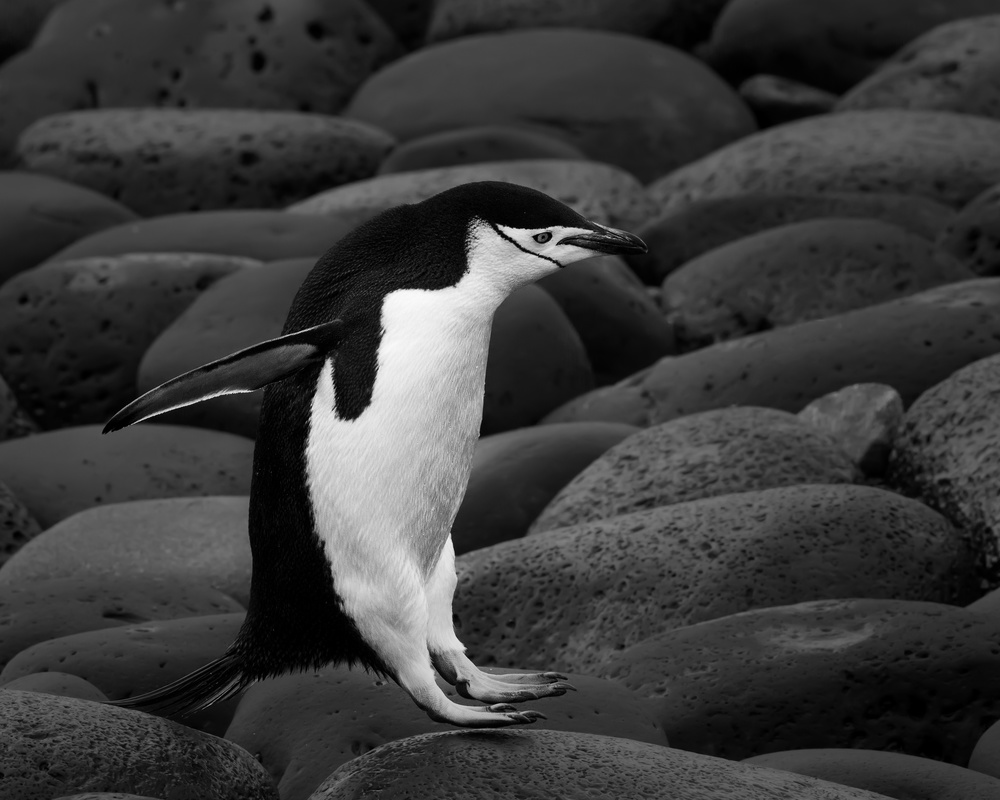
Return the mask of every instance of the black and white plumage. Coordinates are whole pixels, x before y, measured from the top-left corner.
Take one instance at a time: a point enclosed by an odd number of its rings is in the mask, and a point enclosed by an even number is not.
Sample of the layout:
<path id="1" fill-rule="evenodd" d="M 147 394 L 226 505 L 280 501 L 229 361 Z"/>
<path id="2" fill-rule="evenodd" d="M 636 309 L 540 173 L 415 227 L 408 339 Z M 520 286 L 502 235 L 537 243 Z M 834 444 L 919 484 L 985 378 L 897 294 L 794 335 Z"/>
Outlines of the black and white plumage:
<path id="1" fill-rule="evenodd" d="M 331 663 L 358 664 L 395 680 L 432 719 L 462 726 L 491 727 L 534 721 L 538 712 L 517 710 L 509 703 L 562 694 L 570 687 L 557 673 L 488 675 L 471 663 L 453 629 L 452 602 L 456 579 L 450 530 L 467 485 L 482 415 L 486 363 L 493 313 L 511 291 L 571 263 L 600 253 L 645 252 L 639 238 L 591 222 L 547 195 L 508 183 L 483 182 L 456 187 L 420 203 L 390 209 L 356 229 L 323 256 L 303 282 L 293 302 L 281 336 L 175 378 L 134 401 L 109 421 L 105 433 L 204 398 L 265 387 L 254 456 L 249 523 L 253 568 L 248 614 L 235 642 L 221 658 L 169 686 L 116 704 L 165 711 L 193 710 L 232 696 L 256 680 L 295 670 L 317 669 Z M 464 696 L 486 702 L 485 708 L 451 702 L 434 681 L 434 669 Z"/>

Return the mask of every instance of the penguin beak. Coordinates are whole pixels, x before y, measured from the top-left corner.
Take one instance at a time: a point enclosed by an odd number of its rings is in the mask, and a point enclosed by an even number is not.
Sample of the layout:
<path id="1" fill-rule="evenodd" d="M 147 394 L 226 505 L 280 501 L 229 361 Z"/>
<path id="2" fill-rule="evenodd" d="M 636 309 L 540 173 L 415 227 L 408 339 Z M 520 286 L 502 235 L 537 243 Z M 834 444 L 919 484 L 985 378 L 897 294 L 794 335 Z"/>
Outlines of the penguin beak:
<path id="1" fill-rule="evenodd" d="M 621 230 L 595 225 L 595 230 L 589 233 L 572 235 L 562 240 L 559 244 L 568 244 L 602 253 L 617 255 L 642 254 L 648 252 L 648 248 L 639 237 Z"/>

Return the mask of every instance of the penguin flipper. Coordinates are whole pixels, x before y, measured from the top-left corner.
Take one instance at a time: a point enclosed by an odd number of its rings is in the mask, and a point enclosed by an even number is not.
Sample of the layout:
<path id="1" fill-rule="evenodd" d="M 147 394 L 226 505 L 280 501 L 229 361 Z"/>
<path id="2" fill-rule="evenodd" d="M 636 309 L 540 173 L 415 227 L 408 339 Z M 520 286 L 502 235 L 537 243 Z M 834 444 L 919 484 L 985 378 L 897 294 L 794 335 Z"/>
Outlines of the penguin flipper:
<path id="1" fill-rule="evenodd" d="M 212 705 L 237 695 L 252 682 L 244 676 L 238 660 L 234 655 L 226 654 L 191 673 L 158 689 L 130 698 L 105 702 L 109 705 L 142 710 L 149 712 L 171 716 L 176 714 L 187 715 L 204 709 Z"/>
<path id="2" fill-rule="evenodd" d="M 157 415 L 222 395 L 250 392 L 287 377 L 302 368 L 323 358 L 341 342 L 346 326 L 342 319 L 328 322 L 254 345 L 173 378 L 147 392 L 118 411 L 105 426 L 103 433 L 115 431 Z"/>

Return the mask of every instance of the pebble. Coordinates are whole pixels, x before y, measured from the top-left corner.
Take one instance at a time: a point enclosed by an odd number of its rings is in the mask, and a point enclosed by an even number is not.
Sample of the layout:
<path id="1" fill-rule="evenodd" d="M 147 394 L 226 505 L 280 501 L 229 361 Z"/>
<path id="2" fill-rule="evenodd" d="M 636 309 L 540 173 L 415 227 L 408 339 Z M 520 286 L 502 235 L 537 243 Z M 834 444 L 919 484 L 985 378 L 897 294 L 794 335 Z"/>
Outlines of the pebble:
<path id="1" fill-rule="evenodd" d="M 0 250 L 5 254 L 0 266 L 0 284 L 21 272 L 33 268 L 61 249 L 84 237 L 110 227 L 134 221 L 135 213 L 111 199 L 89 189 L 50 177 L 22 172 L 0 172 Z"/>
<path id="2" fill-rule="evenodd" d="M 818 218 L 830 217 L 880 220 L 931 240 L 955 217 L 955 212 L 946 206 L 923 197 L 888 193 L 828 193 L 774 194 L 752 193 L 695 201 L 686 207 L 652 218 L 635 231 L 648 245 L 650 253 L 627 257 L 628 264 L 648 284 L 658 284 L 678 267 L 702 254 L 738 239 L 780 226 Z"/>
<path id="3" fill-rule="evenodd" d="M 342 800 L 369 796 L 370 787 L 377 787 L 381 799 L 461 797 L 494 800 L 527 796 L 573 798 L 595 797 L 620 798 L 690 798 L 694 800 L 787 800 L 889 800 L 883 796 L 818 780 L 627 739 L 572 732 L 531 729 L 525 730 L 481 731 L 454 731 L 424 734 L 393 742 L 348 762 L 327 778 L 308 800 Z"/>
<path id="4" fill-rule="evenodd" d="M 545 506 L 570 480 L 611 447 L 639 430 L 634 426 L 600 422 L 540 425 L 512 430 L 480 438 L 476 448 L 468 487 L 452 528 L 455 551 L 459 554 L 523 536 Z"/>
<path id="5" fill-rule="evenodd" d="M 260 682 L 248 688 L 224 737 L 253 754 L 270 773 L 283 800 L 305 800 L 337 767 L 387 742 L 432 732 L 455 730 L 450 725 L 432 722 L 393 682 L 376 679 L 359 669 L 349 670 L 344 667 L 330 667 L 318 672 L 291 674 Z M 614 683 L 579 674 L 568 677 L 577 690 L 558 697 L 532 701 L 526 705 L 543 713 L 548 717 L 533 724 L 531 730 L 569 731 L 625 739 L 662 746 L 667 744 L 657 724 L 651 721 L 648 702 Z M 438 680 L 438 684 L 452 700 L 464 705 L 476 704 L 457 696 L 454 688 Z M 487 672 L 525 672 L 517 669 L 488 669 Z"/>
<path id="6" fill-rule="evenodd" d="M 0 376 L 0 441 L 22 437 L 38 432 L 39 426 L 21 407 L 17 399 L 1 374 Z"/>
<path id="7" fill-rule="evenodd" d="M 911 797 L 932 800 L 996 800 L 1000 795 L 1000 781 L 956 765 L 900 753 L 866 749 L 817 748 L 782 751 L 755 756 L 742 762 L 791 772 L 879 793 L 888 797 Z"/>
<path id="8" fill-rule="evenodd" d="M 243 437 L 191 428 L 145 423 L 102 437 L 100 425 L 67 428 L 0 443 L 0 482 L 5 483 L 44 528 L 86 508 L 109 503 L 163 497 L 248 494 L 252 467 L 253 442 Z"/>
<path id="9" fill-rule="evenodd" d="M 26 411 L 46 429 L 104 422 L 135 396 L 136 376 L 142 356 L 153 341 L 213 282 L 234 272 L 261 266 L 258 262 L 239 257 L 182 253 L 145 253 L 52 262 L 16 275 L 0 288 L 0 369 Z"/>
<path id="10" fill-rule="evenodd" d="M 737 760 L 773 751 L 804 748 L 855 748 L 893 750 L 955 764 L 965 764 L 979 736 L 1000 713 L 1000 652 L 997 647 L 1000 620 L 941 604 L 887 599 L 831 599 L 735 614 L 653 636 L 616 655 L 598 674 L 617 680 L 659 704 L 659 714 L 672 746 Z"/>
<path id="11" fill-rule="evenodd" d="M 248 536 L 248 498 L 244 496 L 213 496 L 205 497 L 177 497 L 114 503 L 85 509 L 54 524 L 22 548 L 0 568 L 0 596 L 7 586 L 29 586 L 38 582 L 75 577 L 90 584 L 103 583 L 116 588 L 124 581 L 140 578 L 147 582 L 182 581 L 191 586 L 210 587 L 233 598 L 245 607 L 248 603 L 252 562 Z"/>
<path id="12" fill-rule="evenodd" d="M 24 545 L 41 533 L 42 529 L 38 522 L 13 492 L 4 483 L 0 482 L 0 567 L 4 566 Z"/>
<path id="13" fill-rule="evenodd" d="M 629 231 L 650 217 L 651 207 L 643 186 L 631 174 L 610 165 L 589 161 L 531 159 L 439 168 L 384 175 L 326 191 L 288 207 L 291 213 L 336 217 L 339 224 L 357 225 L 396 205 L 419 202 L 448 189 L 470 182 L 485 180 L 511 182 L 541 191 L 569 205 L 589 219 Z"/>
<path id="14" fill-rule="evenodd" d="M 15 152 L 18 168 L 59 178 L 94 190 L 120 202 L 144 216 L 212 209 L 281 207 L 331 187 L 370 177 L 395 143 L 391 136 L 369 125 L 341 117 L 259 109 L 105 108 L 69 112 L 45 117 L 32 124 L 19 137 Z"/>
<path id="15" fill-rule="evenodd" d="M 833 597 L 886 597 L 947 602 L 972 599 L 980 591 L 963 538 L 945 518 L 920 503 L 874 487 L 847 485 L 802 485 L 725 495 L 655 508 L 512 540 L 459 556 L 459 583 L 454 608 L 461 622 L 460 635 L 477 665 L 514 663 L 526 668 L 557 669 L 593 674 L 618 651 L 664 631 L 749 609 Z"/>
<path id="16" fill-rule="evenodd" d="M 837 111 L 883 108 L 902 108 L 949 111 L 995 118 L 1000 117 L 1000 91 L 996 88 L 1000 78 L 1000 14 L 953 21 L 934 28 L 905 46 L 883 64 L 875 72 L 844 95 L 837 104 Z M 991 3 L 994 11 L 1000 11 L 1000 3 Z"/>
<path id="17" fill-rule="evenodd" d="M 765 408 L 731 407 L 691 415 L 638 431 L 597 458 L 557 493 L 531 526 L 530 534 L 538 533 L 701 498 L 801 484 L 832 484 L 851 483 L 857 474 L 851 460 L 833 437 L 804 423 L 788 412 Z"/>
<path id="18" fill-rule="evenodd" d="M 402 142 L 444 130 L 489 124 L 529 123 L 548 127 L 597 161 L 618 166 L 646 182 L 752 132 L 756 128 L 751 114 L 734 90 L 698 60 L 678 50 L 650 40 L 618 33 L 568 28 L 553 28 L 480 34 L 431 45 L 392 63 L 365 80 L 343 113 L 386 130 Z"/>
<path id="19" fill-rule="evenodd" d="M 978 195 L 962 208 L 946 228 L 942 230 L 936 240 L 937 247 L 961 261 L 978 275 L 989 276 L 1000 275 L 1000 184 L 996 184 Z"/>
<path id="20" fill-rule="evenodd" d="M 932 287 L 977 277 L 958 260 L 937 250 L 931 241 L 884 222 L 874 220 L 825 218 L 787 224 L 741 238 L 700 255 L 669 274 L 662 285 L 661 304 L 682 351 L 804 321 L 826 317 L 907 296 Z"/>
<path id="21" fill-rule="evenodd" d="M 737 91 L 753 113 L 760 128 L 770 127 L 803 118 L 831 112 L 838 99 L 836 95 L 799 82 L 773 75 L 760 74 L 749 78 L 741 83 Z"/>
<path id="22" fill-rule="evenodd" d="M 198 800 L 278 800 L 278 796 L 265 770 L 246 751 L 224 740 L 148 714 L 79 699 L 25 691 L 0 691 L 0 717 L 5 721 L 0 733 L 0 794 L 19 800 L 49 800 L 69 793 L 106 791 L 162 798 L 193 797 L 196 790 Z"/>
<path id="23" fill-rule="evenodd" d="M 922 196 L 952 206 L 961 206 L 987 187 L 1000 182 L 1000 120 L 947 112 L 892 109 L 879 109 L 822 115 L 771 128 L 728 145 L 651 183 L 648 189 L 651 198 L 664 212 L 682 209 L 697 200 L 753 193 L 892 192 Z"/>
<path id="24" fill-rule="evenodd" d="M 36 692 L 97 702 L 103 702 L 108 700 L 107 696 L 91 683 L 77 676 L 66 673 L 52 671 L 27 675 L 4 684 L 1 689 Z"/>

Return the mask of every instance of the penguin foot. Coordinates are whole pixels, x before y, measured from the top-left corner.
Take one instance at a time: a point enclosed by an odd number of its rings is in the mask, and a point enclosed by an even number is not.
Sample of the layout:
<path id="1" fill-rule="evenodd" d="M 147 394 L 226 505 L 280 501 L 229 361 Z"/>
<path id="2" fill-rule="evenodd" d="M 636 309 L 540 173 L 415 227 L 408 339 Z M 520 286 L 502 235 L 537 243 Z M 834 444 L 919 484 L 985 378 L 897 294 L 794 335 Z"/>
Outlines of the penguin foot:
<path id="1" fill-rule="evenodd" d="M 475 707 L 449 703 L 445 708 L 425 709 L 430 717 L 435 721 L 463 727 L 478 728 L 502 727 L 518 724 L 528 724 L 548 718 L 538 711 L 519 710 L 509 704 L 497 704 L 481 707 Z"/>
<path id="2" fill-rule="evenodd" d="M 489 703 L 511 703 L 560 696 L 569 691 L 576 691 L 575 687 L 565 681 L 539 682 L 535 683 L 521 682 L 516 683 L 503 681 L 503 675 L 491 675 L 484 673 L 479 673 L 468 678 L 457 681 L 455 685 L 457 692 L 463 697 Z M 516 675 L 525 678 L 539 678 L 537 674 Z"/>

